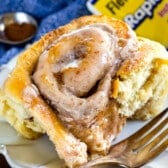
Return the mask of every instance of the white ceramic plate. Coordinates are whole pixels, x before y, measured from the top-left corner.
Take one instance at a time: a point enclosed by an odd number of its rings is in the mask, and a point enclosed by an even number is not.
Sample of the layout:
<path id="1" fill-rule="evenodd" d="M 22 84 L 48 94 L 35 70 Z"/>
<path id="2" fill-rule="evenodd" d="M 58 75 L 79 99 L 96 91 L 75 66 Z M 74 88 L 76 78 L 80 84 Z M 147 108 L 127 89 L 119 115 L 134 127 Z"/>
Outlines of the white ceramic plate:
<path id="1" fill-rule="evenodd" d="M 64 166 L 63 161 L 62 161 L 58 158 L 57 154 L 54 149 L 54 145 L 50 142 L 47 136 L 44 136 L 37 140 L 31 141 L 27 140 L 23 138 L 7 123 L 5 121 L 1 116 L 0 119 L 0 153 L 2 153 L 6 158 L 8 162 L 12 167 L 13 168 L 60 168 Z M 123 139 L 133 133 L 145 124 L 145 122 L 137 121 L 130 121 L 126 126 L 122 132 L 116 140 L 115 143 Z M 168 151 L 165 151 L 159 156 L 155 159 L 143 167 L 144 168 L 167 168 L 168 162 Z M 3 82 L 6 78 L 14 66 L 17 58 L 15 56 L 15 58 L 11 60 L 8 64 L 2 67 L 0 74 L 0 86 L 2 86 Z"/>

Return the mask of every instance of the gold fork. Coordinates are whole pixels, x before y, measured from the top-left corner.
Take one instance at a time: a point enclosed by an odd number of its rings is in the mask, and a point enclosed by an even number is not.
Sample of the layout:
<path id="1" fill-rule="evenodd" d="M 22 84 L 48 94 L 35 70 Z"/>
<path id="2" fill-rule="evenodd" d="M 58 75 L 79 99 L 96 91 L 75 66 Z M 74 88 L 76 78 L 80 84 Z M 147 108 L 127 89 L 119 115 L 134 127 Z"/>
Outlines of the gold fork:
<path id="1" fill-rule="evenodd" d="M 134 168 L 139 167 L 145 164 L 150 161 L 157 156 L 162 152 L 168 147 L 168 108 L 167 108 L 142 128 L 138 131 L 126 139 L 113 146 L 110 148 L 110 152 L 105 156 L 100 157 L 93 160 L 81 166 L 80 168 L 89 168 L 93 167 L 97 168 L 101 167 L 102 168 L 111 168 L 115 167 L 130 168 Z"/>

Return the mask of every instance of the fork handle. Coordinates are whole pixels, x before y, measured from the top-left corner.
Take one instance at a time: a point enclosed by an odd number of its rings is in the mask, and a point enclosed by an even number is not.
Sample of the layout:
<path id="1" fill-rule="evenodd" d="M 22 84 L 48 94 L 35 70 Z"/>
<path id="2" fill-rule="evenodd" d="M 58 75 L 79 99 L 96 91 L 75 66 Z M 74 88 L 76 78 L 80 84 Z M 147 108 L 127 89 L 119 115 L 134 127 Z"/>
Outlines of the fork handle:
<path id="1" fill-rule="evenodd" d="M 114 158 L 108 158 L 104 157 L 100 159 L 96 159 L 85 164 L 79 167 L 82 168 L 130 168 L 130 167 L 122 163 L 121 162 L 119 158 L 119 160 Z"/>
<path id="2" fill-rule="evenodd" d="M 130 168 L 128 166 L 118 163 L 112 162 L 108 162 L 110 163 L 105 163 L 91 166 L 91 167 L 89 166 L 89 167 L 84 167 L 85 168 L 89 168 L 90 167 L 90 168 Z"/>

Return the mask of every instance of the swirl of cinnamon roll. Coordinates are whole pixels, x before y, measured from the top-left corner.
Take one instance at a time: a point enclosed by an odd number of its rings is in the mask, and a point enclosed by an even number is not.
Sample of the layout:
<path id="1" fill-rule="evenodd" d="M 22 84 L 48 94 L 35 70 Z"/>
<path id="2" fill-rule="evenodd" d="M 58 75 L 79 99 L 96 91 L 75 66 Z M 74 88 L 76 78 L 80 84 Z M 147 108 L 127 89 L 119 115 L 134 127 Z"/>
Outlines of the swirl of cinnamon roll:
<path id="1" fill-rule="evenodd" d="M 71 167 L 84 163 L 88 160 L 87 152 L 92 153 L 98 153 L 105 154 L 108 150 L 114 137 L 120 132 L 126 120 L 126 117 L 118 113 L 117 108 L 118 104 L 114 102 L 111 97 L 113 78 L 118 68 L 121 64 L 129 55 L 136 42 L 136 37 L 133 31 L 123 22 L 119 20 L 110 18 L 103 16 L 87 16 L 75 20 L 68 24 L 47 34 L 23 53 L 19 58 L 16 66 L 11 75 L 5 84 L 6 92 L 10 95 L 4 102 L 9 106 L 13 108 L 15 120 L 21 125 L 17 126 L 13 120 L 8 120 L 22 135 L 28 138 L 35 138 L 41 133 L 46 132 L 55 145 L 59 156 L 64 159 L 67 165 Z M 13 102 L 17 102 L 18 106 L 13 106 Z M 22 118 L 20 115 L 22 112 Z"/>
<path id="2" fill-rule="evenodd" d="M 42 54 L 39 60 L 37 68 L 33 76 L 34 81 L 40 90 L 40 91 L 51 103 L 58 111 L 61 111 L 60 115 L 63 115 L 69 119 L 74 119 L 78 120 L 84 117 L 91 119 L 91 116 L 95 116 L 99 111 L 103 110 L 108 103 L 108 96 L 110 88 L 111 82 L 111 69 L 115 69 L 115 66 L 120 63 L 120 58 L 115 58 L 114 47 L 114 40 L 110 34 L 110 33 L 97 26 L 96 27 L 92 26 L 85 27 L 77 31 L 60 38 L 46 51 Z M 89 93 L 96 84 L 98 85 L 95 93 L 88 95 Z M 106 28 L 105 24 L 102 26 Z"/>
<path id="3" fill-rule="evenodd" d="M 114 104 L 110 96 L 112 80 L 117 69 L 124 60 L 128 57 L 129 53 L 125 52 L 130 46 L 134 44 L 135 37 L 133 33 L 131 35 L 131 31 L 125 24 L 122 28 L 127 29 L 127 34 L 117 33 L 114 28 L 105 23 L 94 23 L 94 24 L 83 26 L 83 27 L 62 36 L 55 41 L 48 47 L 46 51 L 42 53 L 39 59 L 37 67 L 33 75 L 33 79 L 41 94 L 48 100 L 50 105 L 57 111 L 60 118 L 70 130 L 77 137 L 87 144 L 87 145 L 92 152 L 101 152 L 105 153 L 109 149 L 112 140 L 120 130 L 125 121 L 123 117 L 121 117 L 119 113 L 113 109 Z M 103 113 L 104 122 L 100 121 Z M 118 20 L 113 20 L 114 24 L 117 24 Z M 111 124 L 113 120 L 117 120 L 115 124 Z"/>
<path id="4" fill-rule="evenodd" d="M 58 154 L 65 162 L 69 167 L 75 167 L 87 162 L 89 154 L 106 154 L 111 146 L 111 142 L 122 129 L 126 121 L 126 117 L 139 116 L 143 114 L 139 109 L 144 109 L 146 103 L 150 114 L 157 114 L 148 106 L 155 103 L 157 99 L 163 102 L 166 94 L 162 94 L 161 98 L 151 100 L 151 87 L 156 96 L 161 94 L 168 84 L 168 80 L 164 80 L 161 87 L 157 89 L 157 85 L 152 85 L 158 81 L 155 76 L 161 76 L 166 79 L 163 72 L 168 72 L 167 61 L 163 61 L 168 56 L 164 48 L 160 45 L 145 39 L 137 39 L 135 34 L 126 23 L 116 19 L 103 16 L 86 16 L 77 19 L 68 24 L 50 32 L 26 50 L 18 59 L 16 66 L 6 81 L 0 94 L 0 106 L 2 114 L 17 131 L 27 138 L 31 139 L 36 138 L 45 132 L 55 145 Z M 148 91 L 146 95 L 145 89 Z M 153 82 L 150 82 L 151 78 Z"/>

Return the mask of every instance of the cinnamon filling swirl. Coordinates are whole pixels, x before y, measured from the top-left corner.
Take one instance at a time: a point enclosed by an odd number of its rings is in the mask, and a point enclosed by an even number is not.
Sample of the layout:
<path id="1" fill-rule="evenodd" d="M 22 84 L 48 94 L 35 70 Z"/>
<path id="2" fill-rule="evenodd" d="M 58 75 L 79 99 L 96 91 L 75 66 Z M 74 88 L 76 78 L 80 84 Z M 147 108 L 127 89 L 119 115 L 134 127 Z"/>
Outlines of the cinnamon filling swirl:
<path id="1" fill-rule="evenodd" d="M 89 145 L 92 151 L 105 151 L 109 148 L 111 141 L 119 131 L 125 122 L 125 117 L 122 117 L 115 109 L 116 105 L 110 97 L 113 78 L 118 68 L 121 64 L 129 55 L 129 50 L 134 40 L 134 34 L 129 33 L 128 29 L 128 37 L 119 36 L 114 29 L 105 24 L 93 24 L 67 34 L 60 37 L 47 48 L 40 57 L 36 70 L 33 75 L 33 79 L 41 94 L 48 99 L 53 108 L 58 112 L 60 118 L 71 131 L 76 136 L 81 139 Z M 102 113 L 104 117 L 104 121 L 102 122 L 102 117 Z"/>

